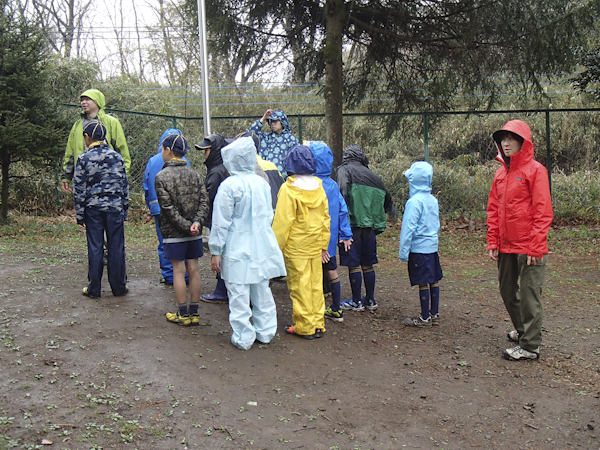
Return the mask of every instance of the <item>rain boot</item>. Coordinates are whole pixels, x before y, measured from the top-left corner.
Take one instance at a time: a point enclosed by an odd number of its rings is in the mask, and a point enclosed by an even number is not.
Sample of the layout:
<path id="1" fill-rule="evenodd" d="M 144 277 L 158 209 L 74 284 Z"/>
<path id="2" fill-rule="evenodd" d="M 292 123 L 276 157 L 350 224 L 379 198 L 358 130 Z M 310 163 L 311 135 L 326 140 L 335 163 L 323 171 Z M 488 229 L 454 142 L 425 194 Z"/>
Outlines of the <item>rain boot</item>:
<path id="1" fill-rule="evenodd" d="M 201 300 L 208 303 L 227 304 L 228 302 L 228 297 L 226 288 L 225 283 L 221 278 L 218 278 L 217 284 L 213 293 L 211 294 L 201 295 Z"/>

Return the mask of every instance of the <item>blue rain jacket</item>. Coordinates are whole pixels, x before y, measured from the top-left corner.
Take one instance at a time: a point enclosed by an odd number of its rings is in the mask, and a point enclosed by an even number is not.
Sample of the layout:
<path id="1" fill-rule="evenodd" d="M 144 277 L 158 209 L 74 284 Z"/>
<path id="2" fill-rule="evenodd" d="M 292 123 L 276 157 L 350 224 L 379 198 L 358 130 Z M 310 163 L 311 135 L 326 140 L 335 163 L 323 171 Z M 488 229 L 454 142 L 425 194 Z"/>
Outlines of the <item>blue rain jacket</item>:
<path id="1" fill-rule="evenodd" d="M 172 128 L 166 130 L 162 135 L 159 142 L 158 150 L 158 154 L 150 158 L 144 171 L 143 186 L 146 203 L 152 216 L 158 216 L 160 213 L 160 208 L 155 189 L 155 177 L 162 169 L 164 165 L 164 161 L 162 157 L 162 144 L 165 138 L 170 134 L 183 134 L 180 130 Z M 189 167 L 190 163 L 184 156 L 183 158 Z"/>
<path id="2" fill-rule="evenodd" d="M 431 254 L 438 251 L 438 237 L 440 228 L 438 200 L 431 193 L 431 188 L 433 169 L 429 163 L 422 161 L 414 163 L 404 174 L 408 180 L 410 197 L 406 203 L 402 223 L 399 253 L 400 261 L 408 261 L 409 253 Z"/>
<path id="3" fill-rule="evenodd" d="M 333 164 L 333 154 L 330 148 L 322 142 L 310 143 L 309 147 L 314 156 L 316 163 L 316 171 L 315 176 L 320 178 L 327 197 L 329 208 L 329 214 L 331 218 L 330 227 L 330 239 L 328 247 L 328 252 L 331 257 L 336 255 L 338 240 L 352 239 L 353 235 L 348 218 L 348 209 L 345 201 L 339 189 L 337 182 L 330 178 Z"/>
<path id="4" fill-rule="evenodd" d="M 271 116 L 266 120 L 270 126 L 272 120 L 280 120 L 284 130 L 279 134 L 272 132 L 262 132 L 263 125 L 257 119 L 248 131 L 253 132 L 259 137 L 260 143 L 260 148 L 258 152 L 261 157 L 266 160 L 274 163 L 284 178 L 287 177 L 284 167 L 284 162 L 291 148 L 299 143 L 298 139 L 292 134 L 288 119 L 284 112 L 278 110 L 273 112 Z"/>
<path id="5" fill-rule="evenodd" d="M 221 150 L 224 165 L 232 176 L 224 180 L 219 187 L 213 206 L 212 228 L 209 240 L 209 248 L 212 255 L 221 255 L 221 277 L 224 281 L 237 284 L 255 284 L 263 280 L 286 275 L 284 260 L 271 226 L 273 214 L 269 184 L 262 178 L 254 174 L 254 168 L 257 163 L 256 149 L 251 136 L 238 139 Z"/>

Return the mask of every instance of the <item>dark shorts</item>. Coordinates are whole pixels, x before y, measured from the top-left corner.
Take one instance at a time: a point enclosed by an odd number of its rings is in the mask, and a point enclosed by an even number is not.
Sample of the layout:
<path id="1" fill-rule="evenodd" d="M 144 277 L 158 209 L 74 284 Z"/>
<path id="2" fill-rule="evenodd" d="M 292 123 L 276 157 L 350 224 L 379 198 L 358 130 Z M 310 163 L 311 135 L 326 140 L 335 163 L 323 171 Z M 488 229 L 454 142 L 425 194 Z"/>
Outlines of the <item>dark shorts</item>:
<path id="1" fill-rule="evenodd" d="M 180 260 L 197 259 L 203 256 L 203 250 L 202 239 L 195 240 L 176 243 L 164 243 L 164 257 L 170 260 Z"/>
<path id="2" fill-rule="evenodd" d="M 437 282 L 443 278 L 442 269 L 439 260 L 438 252 L 429 254 L 415 253 L 409 253 L 408 270 L 411 286 L 432 284 Z"/>
<path id="3" fill-rule="evenodd" d="M 345 251 L 343 243 L 339 244 L 340 262 L 340 266 L 354 267 L 365 266 L 370 266 L 378 263 L 377 252 L 376 234 L 374 230 L 370 228 L 358 228 L 352 227 L 353 239 L 352 246 L 348 252 Z"/>
<path id="4" fill-rule="evenodd" d="M 336 256 L 333 256 L 328 263 L 323 264 L 323 269 L 326 271 L 332 271 L 337 269 L 337 267 Z"/>

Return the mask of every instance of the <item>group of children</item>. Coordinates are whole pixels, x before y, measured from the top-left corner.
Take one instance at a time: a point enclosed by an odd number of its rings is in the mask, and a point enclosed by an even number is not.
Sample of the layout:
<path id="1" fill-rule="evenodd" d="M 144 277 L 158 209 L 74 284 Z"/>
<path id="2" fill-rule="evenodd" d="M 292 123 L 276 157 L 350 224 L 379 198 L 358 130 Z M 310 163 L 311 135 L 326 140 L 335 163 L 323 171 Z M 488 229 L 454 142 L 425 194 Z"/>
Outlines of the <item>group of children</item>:
<path id="1" fill-rule="evenodd" d="M 292 324 L 285 327 L 286 333 L 312 340 L 325 334 L 325 318 L 342 323 L 344 310 L 376 310 L 374 264 L 378 263 L 376 236 L 386 229 L 387 216 L 398 217 L 391 196 L 379 178 L 369 169 L 367 157 L 358 145 L 347 146 L 337 173 L 337 183 L 332 178 L 333 153 L 322 141 L 295 145 L 277 157 L 287 178 L 284 183 L 278 169 L 273 183 L 265 173 L 274 168 L 259 163 L 260 139 L 253 131 L 231 141 L 214 134 L 195 148 L 204 149 L 208 171 L 206 183 L 184 158 L 189 146 L 180 132 L 173 129 L 163 133 L 159 150 L 163 165 L 144 185 L 151 213 L 156 216 L 162 271 L 170 260 L 178 310 L 165 315 L 168 321 L 184 325 L 198 324 L 201 283 L 197 259 L 203 255 L 201 229 L 210 225 L 211 269 L 218 274 L 217 290 L 206 301 L 220 300 L 229 302 L 232 345 L 247 351 L 255 341 L 270 343 L 277 330 L 276 308 L 268 280 L 285 276 L 293 307 Z M 494 135 L 501 164 L 493 181 L 488 208 L 488 249 L 492 260 L 498 260 L 500 291 L 515 328 L 507 336 L 520 344 L 503 352 L 507 359 L 536 359 L 540 353 L 542 311 L 540 299 L 547 253 L 546 237 L 553 217 L 546 169 L 534 160 L 530 129 L 522 121 L 510 121 Z M 404 321 L 407 326 L 421 327 L 439 324 L 440 281 L 443 275 L 438 256 L 439 214 L 438 201 L 431 193 L 433 169 L 429 163 L 419 160 L 404 173 L 410 185 L 410 197 L 405 206 L 400 237 L 399 259 L 406 262 L 411 285 L 418 286 L 421 313 Z M 93 227 L 95 203 L 89 200 L 101 194 L 86 191 L 91 174 L 86 167 L 99 157 L 111 159 L 109 174 L 119 180 L 100 192 L 111 200 L 109 206 L 97 208 L 121 219 L 118 231 L 107 228 L 107 235 L 122 234 L 122 224 L 127 212 L 127 179 L 122 158 L 103 143 L 103 124 L 93 120 L 82 130 L 91 150 L 107 153 L 100 157 L 89 151 L 78 159 L 74 177 L 75 203 L 78 223 Z M 339 247 L 340 265 L 348 267 L 352 298 L 342 302 L 336 254 Z M 126 281 L 119 278 L 109 264 L 109 280 L 115 296 L 127 293 Z M 98 270 L 90 264 L 90 281 L 83 294 L 100 297 Z M 123 241 L 113 238 L 109 240 L 109 258 L 114 265 L 117 257 Z M 100 244 L 88 238 L 89 252 L 99 253 Z M 325 307 L 324 283 L 331 294 L 332 304 Z M 158 155 L 149 161 L 149 165 L 159 166 Z M 210 159 L 222 166 L 216 173 Z M 109 186 L 109 181 L 95 180 L 98 185 Z M 186 279 L 189 284 L 189 303 L 186 294 Z M 363 282 L 366 296 L 361 296 Z M 165 281 L 170 273 L 163 271 Z"/>

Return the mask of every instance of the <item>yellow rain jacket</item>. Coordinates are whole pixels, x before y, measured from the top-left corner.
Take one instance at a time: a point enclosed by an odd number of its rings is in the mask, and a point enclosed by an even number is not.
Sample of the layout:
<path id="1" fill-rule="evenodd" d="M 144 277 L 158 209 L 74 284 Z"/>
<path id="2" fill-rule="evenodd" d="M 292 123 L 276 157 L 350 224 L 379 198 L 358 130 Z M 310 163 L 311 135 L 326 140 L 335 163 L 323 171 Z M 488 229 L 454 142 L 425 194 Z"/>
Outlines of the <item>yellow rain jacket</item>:
<path id="1" fill-rule="evenodd" d="M 328 248 L 330 219 L 326 194 L 319 179 L 312 177 L 318 184 L 317 189 L 307 190 L 295 186 L 296 176 L 290 176 L 280 189 L 273 224 L 273 229 L 286 264 L 288 289 L 293 303 L 293 319 L 296 334 L 312 336 L 317 328 L 325 331 L 324 322 L 325 303 L 323 295 L 321 251 Z"/>

